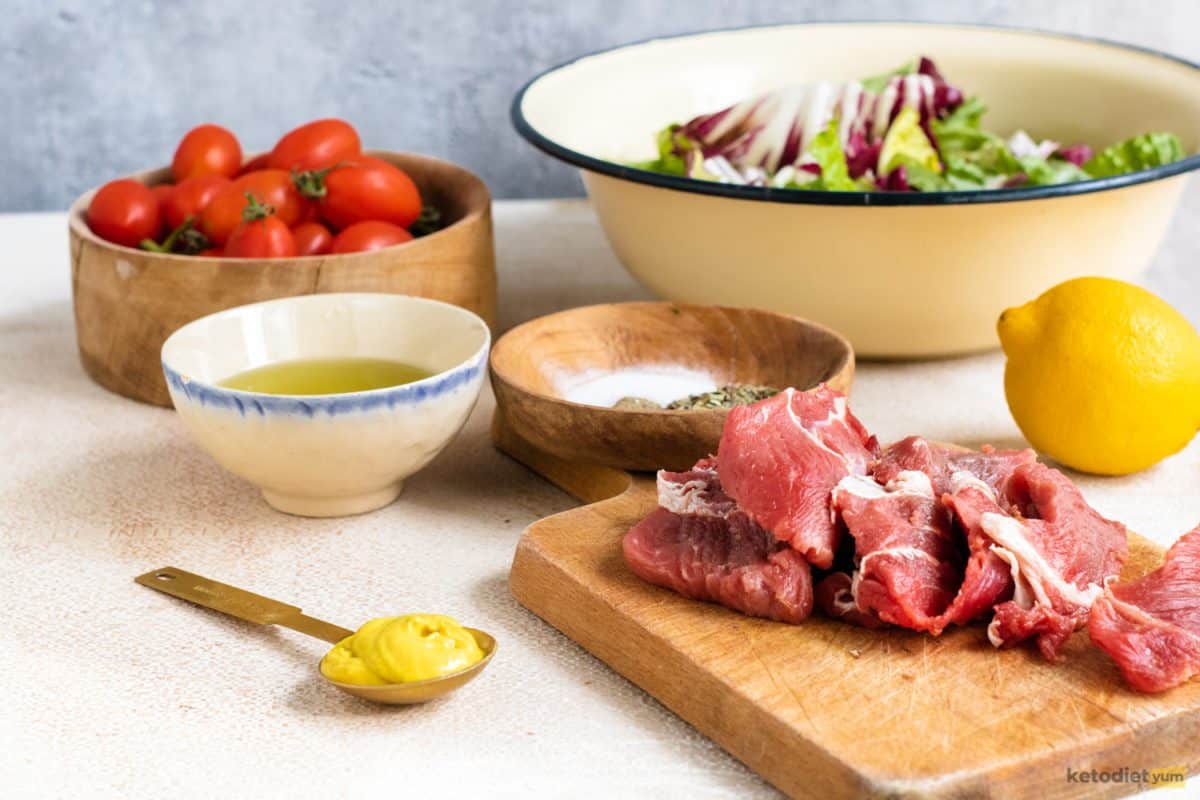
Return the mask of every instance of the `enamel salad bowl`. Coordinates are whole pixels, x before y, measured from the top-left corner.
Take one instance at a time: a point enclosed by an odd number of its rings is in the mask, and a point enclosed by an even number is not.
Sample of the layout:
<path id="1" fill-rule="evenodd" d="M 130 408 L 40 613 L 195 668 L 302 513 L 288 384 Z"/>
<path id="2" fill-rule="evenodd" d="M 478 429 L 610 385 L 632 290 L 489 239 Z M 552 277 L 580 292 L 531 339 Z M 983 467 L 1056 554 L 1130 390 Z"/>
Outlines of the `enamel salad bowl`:
<path id="1" fill-rule="evenodd" d="M 920 357 L 964 353 L 996 347 L 995 322 L 1002 309 L 1022 303 L 1063 280 L 1088 274 L 1131 279 L 1154 259 L 1190 173 L 1200 161 L 1200 65 L 1137 48 L 1058 34 L 984 27 L 906 23 L 821 23 L 730 30 L 653 40 L 580 58 L 535 77 L 514 99 L 512 114 L 517 130 L 538 148 L 581 169 L 583 181 L 609 242 L 626 268 L 657 295 L 679 302 L 759 307 L 819 321 L 846 335 L 861 357 Z M 761 92 L 807 81 L 844 81 L 885 72 L 920 55 L 930 55 L 950 81 L 988 105 L 987 129 L 1101 146 L 1149 131 L 1169 131 L 1179 136 L 1188 157 L 1151 170 L 1066 184 L 980 191 L 904 192 L 827 192 L 734 185 L 654 173 L 627 166 L 656 156 L 654 134 L 667 125 L 731 105 Z"/>
<path id="2" fill-rule="evenodd" d="M 266 301 L 218 312 L 182 326 L 162 346 L 162 366 L 170 396 L 181 420 L 197 443 L 226 469 L 256 485 L 271 506 L 296 515 L 326 517 L 362 513 L 389 504 L 399 495 L 405 479 L 429 463 L 459 432 L 475 404 L 485 377 L 490 335 L 486 322 L 470 311 L 439 301 L 393 294 L 330 293 Z M 434 374 L 422 380 L 370 391 L 317 395 L 277 395 L 225 388 L 220 383 L 247 370 L 278 362 L 341 358 L 374 358 L 403 362 Z"/>

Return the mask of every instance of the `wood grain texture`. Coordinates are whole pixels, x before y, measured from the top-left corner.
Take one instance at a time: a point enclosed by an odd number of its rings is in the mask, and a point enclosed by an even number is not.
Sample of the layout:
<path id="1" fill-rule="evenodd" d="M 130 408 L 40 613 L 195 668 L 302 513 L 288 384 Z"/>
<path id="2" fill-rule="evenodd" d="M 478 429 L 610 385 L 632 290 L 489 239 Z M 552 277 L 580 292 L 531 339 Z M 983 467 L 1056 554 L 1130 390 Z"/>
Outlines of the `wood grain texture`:
<path id="1" fill-rule="evenodd" d="M 375 292 L 407 294 L 445 301 L 471 310 L 493 325 L 495 313 L 496 287 L 490 196 L 487 187 L 470 172 L 447 162 L 424 156 L 377 151 L 370 153 L 405 169 L 418 185 L 426 202 L 437 206 L 447 224 L 443 230 L 398 247 L 363 253 L 274 260 L 205 258 L 158 254 L 114 245 L 95 236 L 86 225 L 85 212 L 94 191 L 79 198 L 69 212 L 72 281 L 78 347 L 84 370 L 101 385 L 127 397 L 163 406 L 171 405 L 161 370 L 160 351 L 163 341 L 179 327 L 200 317 L 235 306 L 282 297 L 334 292 Z M 159 169 L 132 176 L 151 185 L 167 180 L 167 170 Z"/>
<path id="2" fill-rule="evenodd" d="M 564 378 L 592 370 L 609 372 L 632 367 L 668 365 L 710 372 L 718 386 L 731 383 L 810 388 L 822 382 L 848 393 L 853 379 L 854 356 L 849 344 L 838 334 L 816 323 L 768 311 L 668 303 L 639 302 L 588 306 L 541 317 L 509 331 L 494 345 L 489 364 L 498 407 L 514 432 L 540 450 L 562 460 L 631 470 L 684 469 L 715 450 L 729 410 L 669 411 L 620 410 L 565 401 L 560 388 Z"/>
<path id="3" fill-rule="evenodd" d="M 538 453 L 500 426 L 497 445 L 577 496 L 593 501 L 610 489 L 620 495 L 538 521 L 520 539 L 510 574 L 510 588 L 517 600 L 643 689 L 790 796 L 806 798 L 1064 798 L 1117 796 L 1139 790 L 1135 785 L 1069 783 L 1067 770 L 1184 767 L 1190 772 L 1200 768 L 1200 680 L 1159 696 L 1141 695 L 1126 689 L 1115 666 L 1079 632 L 1066 646 L 1064 663 L 1049 665 L 1030 647 L 998 651 L 987 642 L 983 625 L 952 629 L 939 638 L 897 629 L 870 631 L 815 616 L 799 627 L 751 618 L 644 583 L 626 567 L 619 544 L 626 531 L 657 505 L 652 477 L 635 475 L 623 490 L 610 472 L 589 470 Z M 1161 549 L 1134 534 L 1125 578 L 1146 573 L 1161 561 Z"/>

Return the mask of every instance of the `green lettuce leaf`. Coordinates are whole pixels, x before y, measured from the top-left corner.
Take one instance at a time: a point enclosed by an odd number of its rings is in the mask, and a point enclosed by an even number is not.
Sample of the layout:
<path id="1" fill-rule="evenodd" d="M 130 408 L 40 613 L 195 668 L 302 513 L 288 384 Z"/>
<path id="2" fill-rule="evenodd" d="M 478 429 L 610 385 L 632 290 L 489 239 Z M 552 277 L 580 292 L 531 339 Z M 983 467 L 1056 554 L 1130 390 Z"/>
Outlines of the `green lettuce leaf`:
<path id="1" fill-rule="evenodd" d="M 807 151 L 821 168 L 821 177 L 802 186 L 802 188 L 836 191 L 855 191 L 861 188 L 857 182 L 850 178 L 845 155 L 838 137 L 838 121 L 835 117 L 814 139 Z"/>
<path id="2" fill-rule="evenodd" d="M 1004 139 L 982 128 L 981 120 L 986 108 L 978 97 L 971 97 L 945 118 L 931 120 L 930 125 L 945 167 L 943 175 L 949 189 L 964 190 L 988 188 L 1022 171 L 1021 163 L 1012 155 Z"/>
<path id="3" fill-rule="evenodd" d="M 931 169 L 926 165 L 910 159 L 902 159 L 901 164 L 905 170 L 905 175 L 910 186 L 922 192 L 948 191 L 954 188 L 947 177 Z"/>
<path id="4" fill-rule="evenodd" d="M 914 108 L 908 107 L 900 111 L 892 121 L 884 136 L 878 158 L 878 168 L 881 174 L 886 175 L 902 163 L 910 163 L 919 164 L 936 173 L 940 173 L 942 169 L 941 159 L 935 145 L 930 140 L 921 124 L 920 113 Z"/>
<path id="5" fill-rule="evenodd" d="M 657 159 L 629 163 L 634 168 L 682 177 L 688 174 L 686 153 L 696 147 L 696 143 L 682 132 L 682 126 L 678 124 L 671 124 L 657 133 L 656 142 L 659 155 Z"/>
<path id="6" fill-rule="evenodd" d="M 1032 155 L 1019 158 L 1020 169 L 1027 177 L 1027 183 L 1031 185 L 1049 185 L 1067 183 L 1088 180 L 1091 176 L 1073 163 L 1064 159 L 1056 158 L 1042 159 Z"/>
<path id="7" fill-rule="evenodd" d="M 945 128 L 969 128 L 980 129 L 982 117 L 987 108 L 977 96 L 968 98 L 944 118 L 931 120 L 933 125 Z"/>
<path id="8" fill-rule="evenodd" d="M 993 152 L 1000 148 L 1005 148 L 1004 141 L 981 128 L 981 118 L 986 109 L 977 96 L 968 99 L 944 119 L 930 119 L 930 128 L 943 161 L 947 163 L 954 157 L 988 148 Z"/>
<path id="9" fill-rule="evenodd" d="M 1179 138 L 1172 134 L 1163 132 L 1151 132 L 1127 139 L 1111 146 L 1096 155 L 1083 166 L 1084 172 L 1093 177 L 1105 177 L 1124 174 L 1163 165 L 1184 158 L 1185 152 Z"/>
<path id="10" fill-rule="evenodd" d="M 986 162 L 980 163 L 961 154 L 950 154 L 944 158 L 944 178 L 951 184 L 951 188 L 966 190 L 987 188 L 989 178 L 995 177 L 997 173 L 993 170 L 986 168 Z"/>
<path id="11" fill-rule="evenodd" d="M 916 63 L 911 61 L 902 66 L 889 72 L 884 73 L 866 78 L 861 81 L 863 88 L 874 93 L 878 93 L 883 91 L 893 77 L 910 74 L 916 70 Z"/>

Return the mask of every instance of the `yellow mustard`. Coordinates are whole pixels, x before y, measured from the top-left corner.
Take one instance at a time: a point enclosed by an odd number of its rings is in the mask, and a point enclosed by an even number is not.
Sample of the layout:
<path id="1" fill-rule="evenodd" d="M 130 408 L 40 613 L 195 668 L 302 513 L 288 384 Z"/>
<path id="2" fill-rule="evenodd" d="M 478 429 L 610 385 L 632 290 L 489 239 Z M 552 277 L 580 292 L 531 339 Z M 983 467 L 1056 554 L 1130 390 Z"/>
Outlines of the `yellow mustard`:
<path id="1" fill-rule="evenodd" d="M 431 614 L 410 614 L 401 616 L 376 618 L 364 623 L 354 634 L 342 640 L 329 651 L 321 662 L 321 671 L 328 678 L 338 682 L 361 685 L 391 684 L 427 680 L 459 671 L 481 660 L 485 656 L 473 635 L 450 616 Z"/>

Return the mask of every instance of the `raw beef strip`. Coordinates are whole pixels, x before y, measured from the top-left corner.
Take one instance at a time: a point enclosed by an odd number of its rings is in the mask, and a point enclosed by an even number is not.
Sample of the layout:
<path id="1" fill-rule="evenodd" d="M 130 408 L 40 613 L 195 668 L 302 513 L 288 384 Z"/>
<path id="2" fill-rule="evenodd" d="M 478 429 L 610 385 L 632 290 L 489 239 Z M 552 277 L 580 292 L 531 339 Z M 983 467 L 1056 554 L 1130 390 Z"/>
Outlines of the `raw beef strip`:
<path id="1" fill-rule="evenodd" d="M 727 518 L 694 515 L 684 516 L 659 508 L 631 529 L 623 540 L 624 556 L 632 571 L 645 581 L 674 590 L 688 598 L 715 602 L 746 614 L 795 624 L 804 620 L 811 612 L 813 601 L 810 567 L 800 554 L 777 540 L 742 514 L 734 514 Z"/>
<path id="2" fill-rule="evenodd" d="M 1182 537 L 1169 549 L 1162 566 L 1140 579 L 1121 584 L 1109 584 L 1092 608 L 1088 628 L 1091 640 L 1114 659 L 1130 686 L 1141 692 L 1160 692 L 1178 685 L 1200 672 L 1200 526 Z"/>
<path id="3" fill-rule="evenodd" d="M 721 480 L 725 490 L 750 517 L 780 540 L 789 543 L 815 566 L 830 568 L 838 541 L 838 530 L 830 505 L 831 489 L 848 474 L 865 474 L 878 453 L 878 442 L 848 410 L 846 397 L 824 385 L 808 393 L 790 389 L 755 404 L 733 408 L 728 416 L 718 450 Z"/>
<path id="4" fill-rule="evenodd" d="M 954 492 L 944 499 L 975 538 L 972 553 L 986 540 L 989 552 L 1008 567 L 1013 596 L 995 606 L 995 614 L 988 628 L 988 638 L 998 648 L 1035 637 L 1045 659 L 1055 661 L 1062 645 L 1073 632 L 1086 623 L 1089 610 L 1107 579 L 1118 574 L 1127 552 L 1124 526 L 1102 517 L 1088 505 L 1076 487 L 1062 473 L 1040 464 L 1027 464 L 1017 468 L 1005 485 L 1005 496 L 1015 516 L 1002 509 L 986 484 L 962 471 L 953 474 Z"/>
<path id="5" fill-rule="evenodd" d="M 1032 449 L 1014 450 L 998 450 L 986 444 L 978 451 L 959 451 L 951 449 L 947 452 L 948 476 L 952 476 L 954 472 L 966 471 L 987 485 L 995 492 L 1002 492 L 1009 478 L 1019 467 L 1036 463 L 1037 459 L 1036 454 Z"/>
<path id="6" fill-rule="evenodd" d="M 991 548 L 992 543 L 980 525 L 981 515 L 995 506 L 995 494 L 992 489 L 969 473 L 961 472 L 951 478 L 951 492 L 942 497 L 944 506 L 955 514 L 966 533 L 969 556 L 963 579 L 957 594 L 949 606 L 937 621 L 930 626 L 930 632 L 937 636 L 951 624 L 965 625 L 990 611 L 996 603 L 1006 600 L 1012 595 L 1013 583 L 1009 567 Z"/>
<path id="7" fill-rule="evenodd" d="M 939 532 L 945 530 L 949 535 L 936 549 L 934 557 L 949 565 L 936 568 L 930 559 L 915 577 L 930 589 L 920 607 L 926 613 L 908 617 L 906 624 L 939 635 L 949 624 L 965 624 L 990 612 L 995 603 L 1008 598 L 1012 584 L 1008 565 L 990 550 L 991 541 L 978 529 L 967 527 L 966 545 L 970 553 L 964 576 L 957 553 L 961 544 L 948 518 L 935 508 L 943 503 L 936 502 L 931 505 L 921 504 L 922 512 Z M 970 451 L 931 443 L 921 437 L 910 436 L 889 446 L 872 467 L 876 485 L 899 480 L 903 473 L 916 471 L 927 476 L 937 499 L 953 490 L 951 476 L 957 471 L 976 479 L 983 490 L 992 497 L 1016 467 L 1037 461 L 1033 450 L 997 450 L 985 445 L 981 451 Z M 946 591 L 956 592 L 946 605 L 941 605 Z M 904 597 L 902 588 L 894 596 Z"/>
<path id="8" fill-rule="evenodd" d="M 875 480 L 882 485 L 896 479 L 901 471 L 918 470 L 929 476 L 937 497 L 951 491 L 950 476 L 957 471 L 969 472 L 997 492 L 1015 468 L 1023 464 L 1036 462 L 1036 454 L 1031 450 L 997 450 L 986 444 L 979 452 L 930 443 L 921 437 L 910 436 L 893 444 L 885 450 L 871 470 Z"/>
<path id="9" fill-rule="evenodd" d="M 879 484 L 884 485 L 897 479 L 902 471 L 921 471 L 929 477 L 935 493 L 938 497 L 948 491 L 947 456 L 948 448 L 932 444 L 923 438 L 916 436 L 910 436 L 896 442 L 884 449 L 880 457 L 872 466 L 871 473 Z"/>
<path id="10" fill-rule="evenodd" d="M 814 589 L 814 602 L 816 607 L 827 616 L 866 628 L 877 628 L 884 624 L 874 613 L 860 609 L 855 601 L 852 590 L 852 577 L 848 572 L 836 571 L 828 574 L 818 581 Z"/>
<path id="11" fill-rule="evenodd" d="M 839 483 L 833 493 L 833 507 L 839 511 L 854 541 L 857 567 L 853 575 L 851 594 L 859 610 L 877 615 L 883 621 L 917 630 L 941 629 L 940 616 L 953 600 L 962 581 L 961 565 L 948 514 L 935 494 L 930 478 L 922 471 L 906 470 L 900 472 L 884 487 L 869 477 L 848 476 Z"/>

